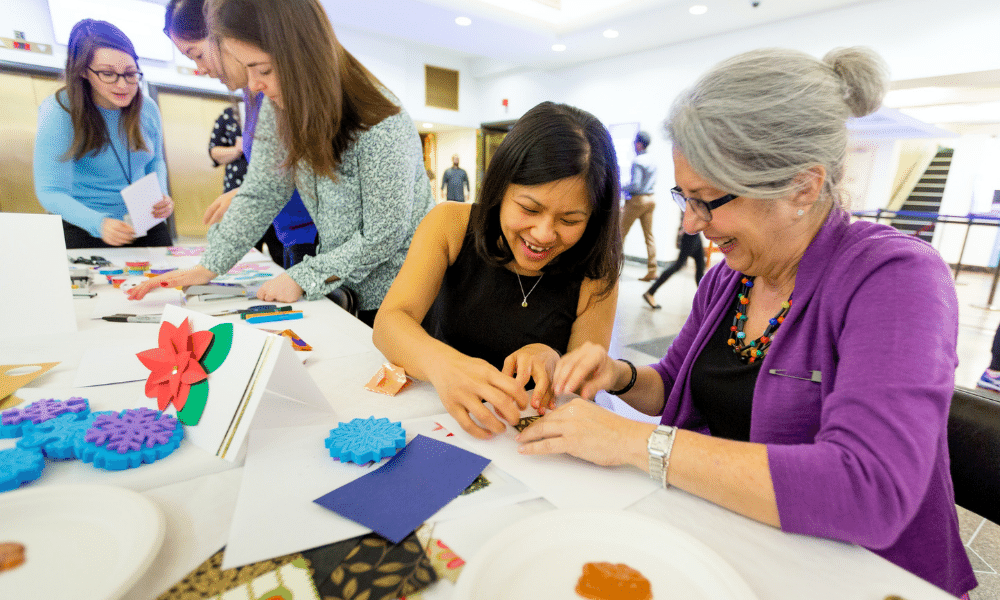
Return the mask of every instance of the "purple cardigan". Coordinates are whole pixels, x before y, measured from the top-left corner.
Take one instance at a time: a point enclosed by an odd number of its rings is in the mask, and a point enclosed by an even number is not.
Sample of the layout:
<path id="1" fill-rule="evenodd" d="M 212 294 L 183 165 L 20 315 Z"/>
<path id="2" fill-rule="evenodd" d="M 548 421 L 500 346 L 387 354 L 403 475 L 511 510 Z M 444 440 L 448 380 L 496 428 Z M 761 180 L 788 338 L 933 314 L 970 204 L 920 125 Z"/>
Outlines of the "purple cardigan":
<path id="1" fill-rule="evenodd" d="M 949 467 L 947 420 L 957 364 L 958 305 L 949 269 L 933 247 L 887 226 L 862 221 L 851 223 L 846 211 L 834 209 L 804 254 L 797 271 L 793 305 L 763 361 L 754 391 L 750 441 L 766 444 L 782 530 L 855 543 L 958 596 L 976 586 L 976 581 L 960 538 Z M 652 367 L 661 375 L 667 393 L 661 422 L 707 433 L 705 422 L 691 402 L 690 368 L 735 298 L 740 275 L 722 263 L 710 270 L 698 288 L 689 317 L 663 359 Z M 821 382 L 810 381 L 820 371 Z"/>

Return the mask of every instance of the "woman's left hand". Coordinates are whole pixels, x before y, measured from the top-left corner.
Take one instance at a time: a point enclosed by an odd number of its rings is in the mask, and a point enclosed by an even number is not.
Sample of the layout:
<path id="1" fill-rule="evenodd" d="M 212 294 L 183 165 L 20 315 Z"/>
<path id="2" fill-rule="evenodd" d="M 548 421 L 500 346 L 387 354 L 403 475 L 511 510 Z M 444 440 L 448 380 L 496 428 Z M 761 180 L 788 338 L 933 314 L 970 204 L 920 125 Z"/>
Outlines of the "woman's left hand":
<path id="1" fill-rule="evenodd" d="M 544 418 L 537 420 L 515 438 L 521 444 L 517 450 L 523 454 L 544 454 L 565 453 L 599 465 L 608 466 L 631 464 L 641 468 L 647 460 L 647 440 L 656 425 L 629 420 L 584 399 L 577 398 L 551 411 Z"/>
<path id="2" fill-rule="evenodd" d="M 170 196 L 164 195 L 160 201 L 153 205 L 153 216 L 158 219 L 169 217 L 173 212 L 174 204 Z"/>
<path id="3" fill-rule="evenodd" d="M 268 281 L 260 287 L 257 294 L 257 298 L 264 301 L 273 301 L 285 303 L 291 303 L 295 302 L 301 298 L 303 294 L 302 288 L 286 273 L 282 273 Z"/>
<path id="4" fill-rule="evenodd" d="M 539 343 L 535 343 L 524 346 L 507 357 L 504 362 L 502 373 L 515 378 L 515 382 L 523 389 L 532 378 L 535 385 L 531 400 L 531 406 L 544 416 L 546 410 L 554 408 L 555 404 L 555 397 L 552 386 L 552 377 L 555 367 L 559 360 L 559 354 L 549 346 Z"/>

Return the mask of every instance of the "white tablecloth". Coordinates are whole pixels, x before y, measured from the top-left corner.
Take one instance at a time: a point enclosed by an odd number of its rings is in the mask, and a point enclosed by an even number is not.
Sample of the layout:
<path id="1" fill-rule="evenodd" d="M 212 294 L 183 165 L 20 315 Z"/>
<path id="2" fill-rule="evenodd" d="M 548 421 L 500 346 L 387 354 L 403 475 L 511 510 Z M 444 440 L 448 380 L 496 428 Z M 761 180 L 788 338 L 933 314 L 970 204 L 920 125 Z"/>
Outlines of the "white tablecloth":
<path id="1" fill-rule="evenodd" d="M 730 563 L 762 600 L 843 600 L 880 600 L 892 593 L 911 600 L 952 598 L 948 594 L 862 548 L 837 542 L 785 533 L 743 517 L 675 489 L 659 490 L 627 509 L 663 521 L 693 535 Z M 120 473 L 77 468 L 71 463 L 50 465 L 33 487 L 69 483 L 98 483 L 126 487 L 143 493 L 161 508 L 167 519 L 167 535 L 153 565 L 125 596 L 128 600 L 153 599 L 225 545 L 243 470 L 185 442 L 177 452 L 166 460 Z M 286 324 L 315 348 L 305 366 L 324 394 L 338 420 L 372 416 L 401 420 L 444 412 L 432 385 L 416 381 L 395 398 L 372 393 L 362 387 L 385 360 L 371 342 L 371 330 L 327 300 L 298 303 L 306 318 Z M 23 397 L 59 397 L 70 392 L 78 364 L 87 348 L 110 343 L 155 340 L 156 325 L 107 322 L 89 319 L 96 299 L 76 299 L 79 332 L 67 335 L 0 339 L 0 365 L 60 361 L 59 365 L 23 390 Z M 555 508 L 547 500 L 537 499 L 497 509 L 485 514 L 437 523 L 434 533 L 465 559 L 471 559 L 493 535 L 521 519 Z M 96 410 L 133 407 L 142 395 L 142 381 L 86 390 Z M 247 306 L 246 301 L 191 302 L 188 308 L 206 313 Z M 443 580 L 425 593 L 428 598 L 450 598 L 452 585 Z M 77 251 L 78 255 L 103 254 L 113 260 L 116 251 Z M 106 285 L 97 285 L 100 294 L 122 293 Z"/>

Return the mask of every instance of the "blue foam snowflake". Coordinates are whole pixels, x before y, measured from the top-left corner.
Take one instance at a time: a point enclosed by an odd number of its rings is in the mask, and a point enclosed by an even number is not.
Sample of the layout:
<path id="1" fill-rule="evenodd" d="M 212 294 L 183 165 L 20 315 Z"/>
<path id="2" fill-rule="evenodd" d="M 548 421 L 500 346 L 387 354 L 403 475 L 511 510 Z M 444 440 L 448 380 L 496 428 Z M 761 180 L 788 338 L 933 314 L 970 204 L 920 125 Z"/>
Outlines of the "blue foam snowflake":
<path id="1" fill-rule="evenodd" d="M 12 408 L 0 413 L 0 438 L 12 438 L 22 436 L 25 423 L 37 424 L 67 413 L 79 413 L 86 414 L 89 410 L 89 404 L 86 399 L 79 397 L 72 397 L 65 401 L 61 401 L 53 399 L 44 399 L 33 402 L 22 408 Z"/>
<path id="2" fill-rule="evenodd" d="M 53 459 L 77 459 L 76 445 L 83 442 L 85 434 L 98 416 L 115 414 L 108 411 L 94 413 L 67 413 L 36 425 L 29 423 L 25 424 L 22 438 L 17 442 L 17 446 L 24 449 L 40 449 L 46 457 Z"/>
<path id="3" fill-rule="evenodd" d="M 26 449 L 15 447 L 0 451 L 0 492 L 10 491 L 17 488 L 24 483 L 30 482 L 39 478 L 45 465 L 45 461 L 40 449 Z"/>
<path id="4" fill-rule="evenodd" d="M 178 447 L 183 436 L 183 428 L 176 418 L 148 408 L 137 408 L 98 416 L 75 447 L 76 455 L 85 462 L 91 462 L 97 467 L 109 470 L 120 470 L 137 467 L 144 463 L 151 463 L 170 454 Z"/>
<path id="5" fill-rule="evenodd" d="M 391 422 L 386 418 L 370 417 L 366 419 L 355 418 L 349 423 L 340 422 L 337 428 L 330 430 L 330 436 L 325 439 L 325 445 L 329 450 L 330 456 L 344 462 L 366 463 L 394 455 L 397 451 L 405 446 L 405 431 L 399 422 Z"/>

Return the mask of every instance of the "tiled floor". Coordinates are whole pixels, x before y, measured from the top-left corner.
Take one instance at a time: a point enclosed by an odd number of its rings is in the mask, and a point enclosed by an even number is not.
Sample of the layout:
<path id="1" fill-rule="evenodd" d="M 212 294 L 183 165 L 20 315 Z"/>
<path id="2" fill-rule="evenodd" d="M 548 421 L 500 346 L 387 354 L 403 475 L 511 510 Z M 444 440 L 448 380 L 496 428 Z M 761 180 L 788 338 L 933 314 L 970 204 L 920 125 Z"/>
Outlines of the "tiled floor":
<path id="1" fill-rule="evenodd" d="M 659 358 L 674 334 L 678 332 L 688 313 L 695 290 L 693 263 L 677 273 L 658 290 L 656 300 L 663 307 L 656 311 L 649 309 L 641 296 L 650 284 L 636 280 L 646 272 L 644 264 L 628 261 L 621 280 L 619 301 L 612 347 L 621 356 L 639 364 L 646 364 Z M 956 375 L 956 384 L 972 388 L 989 362 L 992 340 L 1000 318 L 1000 291 L 994 301 L 997 311 L 986 308 L 992 275 L 962 272 L 956 285 L 960 308 L 960 325 L 958 345 L 960 363 Z M 963 540 L 980 584 L 970 595 L 970 600 L 1000 600 L 1000 526 L 959 507 L 958 512 Z"/>

